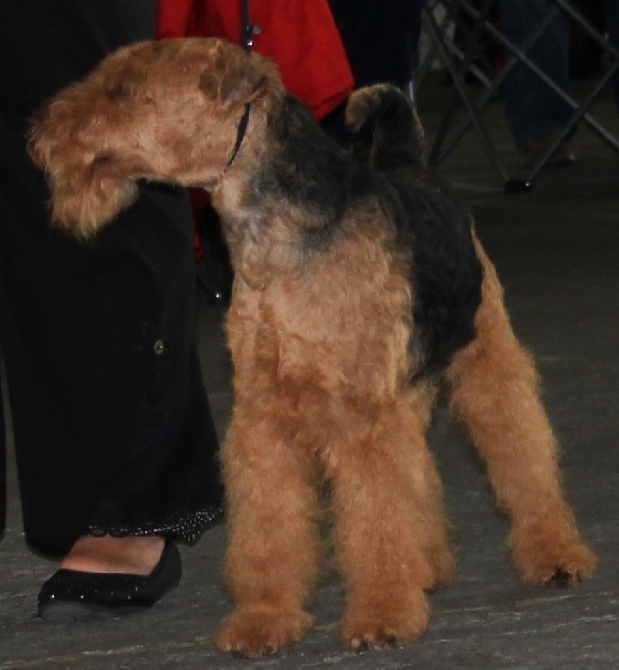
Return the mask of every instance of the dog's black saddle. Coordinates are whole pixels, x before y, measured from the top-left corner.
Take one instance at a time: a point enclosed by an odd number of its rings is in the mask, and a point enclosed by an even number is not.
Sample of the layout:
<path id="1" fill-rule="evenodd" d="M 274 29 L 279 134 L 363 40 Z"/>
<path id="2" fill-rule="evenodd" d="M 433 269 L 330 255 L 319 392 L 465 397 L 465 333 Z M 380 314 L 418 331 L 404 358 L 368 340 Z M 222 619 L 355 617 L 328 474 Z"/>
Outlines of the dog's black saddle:
<path id="1" fill-rule="evenodd" d="M 412 372 L 414 379 L 439 372 L 450 363 L 454 353 L 471 342 L 476 336 L 475 317 L 481 301 L 482 267 L 474 248 L 470 213 L 452 197 L 438 188 L 419 182 L 412 189 L 410 183 L 399 185 L 390 181 L 397 194 L 396 217 L 402 245 L 412 251 L 411 282 L 414 292 L 412 347 L 422 352 L 423 368 Z"/>

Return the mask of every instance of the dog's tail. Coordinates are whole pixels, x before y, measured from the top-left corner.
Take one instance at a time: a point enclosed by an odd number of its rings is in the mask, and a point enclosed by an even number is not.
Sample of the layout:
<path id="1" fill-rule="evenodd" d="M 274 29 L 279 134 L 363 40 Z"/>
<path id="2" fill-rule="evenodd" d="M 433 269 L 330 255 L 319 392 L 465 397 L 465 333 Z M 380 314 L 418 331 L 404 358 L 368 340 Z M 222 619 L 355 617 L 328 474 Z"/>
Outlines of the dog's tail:
<path id="1" fill-rule="evenodd" d="M 427 162 L 425 149 L 424 132 L 413 103 L 401 89 L 389 84 L 378 84 L 355 91 L 349 99 L 345 111 L 345 121 L 350 130 L 357 132 L 367 123 L 374 123 L 373 139 L 370 154 L 372 168 L 383 171 L 405 168 L 410 169 L 420 176 L 426 172 Z"/>

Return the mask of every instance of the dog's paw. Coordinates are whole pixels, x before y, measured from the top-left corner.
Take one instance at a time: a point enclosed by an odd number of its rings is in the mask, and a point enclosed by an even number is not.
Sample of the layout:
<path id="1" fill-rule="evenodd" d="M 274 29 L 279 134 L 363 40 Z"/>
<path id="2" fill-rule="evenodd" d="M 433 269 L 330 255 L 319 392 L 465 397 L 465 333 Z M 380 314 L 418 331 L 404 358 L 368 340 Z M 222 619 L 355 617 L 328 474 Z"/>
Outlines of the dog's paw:
<path id="1" fill-rule="evenodd" d="M 420 590 L 415 599 L 405 605 L 395 599 L 390 603 L 382 603 L 375 607 L 368 606 L 360 613 L 349 612 L 345 615 L 341 629 L 342 641 L 356 651 L 377 650 L 386 649 L 418 639 L 427 629 L 429 618 L 429 611 L 426 595 Z"/>
<path id="2" fill-rule="evenodd" d="M 388 623 L 380 621 L 348 621 L 342 624 L 342 641 L 354 650 L 361 652 L 387 649 L 418 639 L 425 631 L 428 625 L 427 616 L 423 621 L 393 622 Z"/>
<path id="3" fill-rule="evenodd" d="M 216 636 L 215 643 L 218 649 L 225 652 L 230 652 L 245 657 L 252 658 L 275 654 L 290 645 L 300 641 L 312 625 L 313 621 L 312 616 L 302 610 L 291 612 L 264 608 L 256 609 L 245 609 L 241 608 L 233 612 L 223 623 Z"/>
<path id="4" fill-rule="evenodd" d="M 385 626 L 379 623 L 371 622 L 355 622 L 342 627 L 342 638 L 344 642 L 354 650 L 359 652 L 388 649 L 398 645 L 399 639 L 394 630 L 389 626 Z"/>
<path id="5" fill-rule="evenodd" d="M 521 579 L 525 584 L 562 587 L 577 583 L 592 576 L 597 566 L 597 560 L 594 554 L 584 543 L 576 539 L 570 542 L 563 542 L 551 537 L 541 539 L 531 538 L 527 541 L 521 542 L 512 542 L 512 548 L 515 565 Z"/>

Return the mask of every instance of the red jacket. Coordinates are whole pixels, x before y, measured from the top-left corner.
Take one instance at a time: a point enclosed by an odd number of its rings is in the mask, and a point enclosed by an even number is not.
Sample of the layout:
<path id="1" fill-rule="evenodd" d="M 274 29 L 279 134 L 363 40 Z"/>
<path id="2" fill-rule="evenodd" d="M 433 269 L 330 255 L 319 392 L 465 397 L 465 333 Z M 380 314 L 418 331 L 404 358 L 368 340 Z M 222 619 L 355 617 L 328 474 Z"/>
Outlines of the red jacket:
<path id="1" fill-rule="evenodd" d="M 283 82 L 287 89 L 307 105 L 317 119 L 324 117 L 350 95 L 354 81 L 344 49 L 327 0 L 250 0 L 251 23 L 262 30 L 254 39 L 254 48 L 257 52 L 274 60 L 278 65 Z M 190 36 L 220 37 L 237 43 L 241 43 L 241 0 L 159 0 L 158 21 L 158 37 L 162 39 Z"/>

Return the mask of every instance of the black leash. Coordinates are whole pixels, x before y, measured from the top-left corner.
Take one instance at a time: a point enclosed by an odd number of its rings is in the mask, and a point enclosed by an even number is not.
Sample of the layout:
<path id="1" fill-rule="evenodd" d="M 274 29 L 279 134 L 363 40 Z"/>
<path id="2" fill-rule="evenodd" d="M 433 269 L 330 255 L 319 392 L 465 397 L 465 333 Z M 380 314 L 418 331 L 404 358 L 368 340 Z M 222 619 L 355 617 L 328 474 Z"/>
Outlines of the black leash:
<path id="1" fill-rule="evenodd" d="M 241 45 L 249 52 L 253 47 L 253 37 L 261 33 L 261 28 L 251 23 L 250 8 L 250 0 L 240 0 L 241 6 Z"/>
<path id="2" fill-rule="evenodd" d="M 226 169 L 232 164 L 237 155 L 243 141 L 248 124 L 250 111 L 250 103 L 245 103 L 245 110 L 239 122 L 235 144 L 227 164 Z"/>
<path id="3" fill-rule="evenodd" d="M 251 51 L 253 47 L 253 36 L 261 33 L 261 29 L 251 23 L 250 10 L 250 0 L 240 0 L 241 12 L 241 40 L 243 48 L 247 51 Z M 249 119 L 250 109 L 250 104 L 246 103 L 244 112 L 239 122 L 236 141 L 227 165 L 228 168 L 236 157 L 243 141 L 246 132 Z"/>

